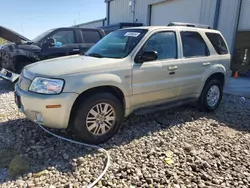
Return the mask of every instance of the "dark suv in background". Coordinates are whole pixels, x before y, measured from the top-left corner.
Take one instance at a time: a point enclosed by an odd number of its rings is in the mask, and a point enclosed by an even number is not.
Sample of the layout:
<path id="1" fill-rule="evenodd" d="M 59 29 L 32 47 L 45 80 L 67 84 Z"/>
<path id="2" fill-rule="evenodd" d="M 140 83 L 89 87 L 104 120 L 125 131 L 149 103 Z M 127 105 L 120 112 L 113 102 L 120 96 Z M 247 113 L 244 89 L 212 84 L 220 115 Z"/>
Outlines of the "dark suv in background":
<path id="1" fill-rule="evenodd" d="M 0 77 L 14 82 L 18 80 L 19 75 L 24 67 L 29 64 L 42 60 L 59 57 L 70 55 L 74 55 L 78 54 L 83 53 L 104 37 L 105 33 L 102 29 L 94 28 L 82 28 L 72 27 L 60 28 L 52 29 L 43 33 L 32 40 L 30 40 L 23 36 L 11 30 L 4 27 L 0 26 L 0 37 L 10 42 L 4 45 L 0 46 Z"/>

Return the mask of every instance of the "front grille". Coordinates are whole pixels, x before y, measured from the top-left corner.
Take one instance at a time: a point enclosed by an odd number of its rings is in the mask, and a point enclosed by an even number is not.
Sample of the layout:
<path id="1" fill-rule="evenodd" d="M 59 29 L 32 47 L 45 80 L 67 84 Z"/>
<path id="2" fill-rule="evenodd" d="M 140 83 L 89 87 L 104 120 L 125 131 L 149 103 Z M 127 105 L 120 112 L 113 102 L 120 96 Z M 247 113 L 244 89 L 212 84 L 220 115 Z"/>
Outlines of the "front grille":
<path id="1" fill-rule="evenodd" d="M 20 76 L 19 75 L 18 85 L 22 90 L 27 91 L 28 91 L 32 81 L 26 78 L 22 75 L 22 72 Z"/>

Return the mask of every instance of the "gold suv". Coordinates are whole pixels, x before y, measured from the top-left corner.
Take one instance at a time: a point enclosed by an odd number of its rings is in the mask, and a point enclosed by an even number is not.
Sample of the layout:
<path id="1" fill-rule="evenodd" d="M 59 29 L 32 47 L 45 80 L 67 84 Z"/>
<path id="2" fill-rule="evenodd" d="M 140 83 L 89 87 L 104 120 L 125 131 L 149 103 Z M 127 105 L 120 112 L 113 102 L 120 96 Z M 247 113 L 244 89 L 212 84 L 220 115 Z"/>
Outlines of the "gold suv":
<path id="1" fill-rule="evenodd" d="M 230 54 L 225 40 L 219 31 L 211 29 L 202 25 L 194 25 L 178 23 L 174 23 L 169 26 L 159 27 L 141 27 L 121 29 L 110 33 L 84 54 L 51 59 L 32 64 L 25 67 L 15 88 L 15 97 L 17 105 L 29 119 L 47 127 L 62 129 L 73 128 L 83 141 L 94 144 L 103 143 L 113 136 L 119 128 L 124 118 L 133 112 L 145 109 L 156 109 L 163 106 L 175 106 L 190 102 L 197 101 L 200 108 L 206 111 L 212 111 L 218 108 L 222 98 L 223 87 L 231 74 L 230 67 Z"/>

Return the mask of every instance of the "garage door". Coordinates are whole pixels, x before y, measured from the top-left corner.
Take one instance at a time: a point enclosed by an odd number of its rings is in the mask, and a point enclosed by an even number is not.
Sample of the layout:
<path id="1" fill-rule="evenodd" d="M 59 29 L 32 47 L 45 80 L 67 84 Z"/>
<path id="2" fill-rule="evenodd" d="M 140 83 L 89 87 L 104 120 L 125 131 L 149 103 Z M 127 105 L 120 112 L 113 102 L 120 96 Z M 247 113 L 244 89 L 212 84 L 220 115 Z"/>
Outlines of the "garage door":
<path id="1" fill-rule="evenodd" d="M 243 0 L 242 3 L 241 12 L 239 24 L 239 30 L 242 31 L 250 31 L 250 0 Z"/>
<path id="2" fill-rule="evenodd" d="M 156 5 L 152 5 L 151 14 L 150 25 L 167 25 L 171 22 L 187 22 L 198 23 L 200 22 L 201 0 L 174 0 L 166 2 L 155 4 Z"/>

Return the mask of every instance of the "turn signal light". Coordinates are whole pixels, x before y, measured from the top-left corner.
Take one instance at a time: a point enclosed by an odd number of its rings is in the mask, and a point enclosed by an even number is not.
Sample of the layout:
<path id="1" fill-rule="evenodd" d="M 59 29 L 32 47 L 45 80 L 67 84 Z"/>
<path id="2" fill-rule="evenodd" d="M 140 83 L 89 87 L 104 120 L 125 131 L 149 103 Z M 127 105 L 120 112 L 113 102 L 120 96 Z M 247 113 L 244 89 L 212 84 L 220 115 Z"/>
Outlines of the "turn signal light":
<path id="1" fill-rule="evenodd" d="M 46 105 L 46 108 L 50 109 L 53 108 L 61 108 L 61 105 Z"/>

